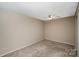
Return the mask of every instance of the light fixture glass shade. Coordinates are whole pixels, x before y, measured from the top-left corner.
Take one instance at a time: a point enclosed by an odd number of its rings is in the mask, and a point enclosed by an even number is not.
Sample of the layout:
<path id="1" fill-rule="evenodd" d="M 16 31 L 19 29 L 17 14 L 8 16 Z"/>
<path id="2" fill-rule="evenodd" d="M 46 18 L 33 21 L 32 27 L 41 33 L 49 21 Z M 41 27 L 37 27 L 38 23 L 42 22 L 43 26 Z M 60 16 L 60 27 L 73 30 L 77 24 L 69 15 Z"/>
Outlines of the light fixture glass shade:
<path id="1" fill-rule="evenodd" d="M 48 19 L 51 20 L 52 20 L 52 16 L 50 15 L 48 15 Z"/>
<path id="2" fill-rule="evenodd" d="M 54 15 L 52 15 L 54 16 L 50 15 L 48 17 L 49 20 L 56 19 L 59 17 Z"/>

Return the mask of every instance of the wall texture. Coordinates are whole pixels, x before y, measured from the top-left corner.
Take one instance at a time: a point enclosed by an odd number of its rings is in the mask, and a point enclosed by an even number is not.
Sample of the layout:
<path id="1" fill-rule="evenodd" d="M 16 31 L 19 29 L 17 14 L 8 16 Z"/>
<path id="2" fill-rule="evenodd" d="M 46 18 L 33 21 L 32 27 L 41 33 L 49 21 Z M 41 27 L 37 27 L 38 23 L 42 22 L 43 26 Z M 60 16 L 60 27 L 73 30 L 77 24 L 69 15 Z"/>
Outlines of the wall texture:
<path id="1" fill-rule="evenodd" d="M 79 3 L 78 3 L 77 14 L 76 12 L 77 16 L 77 46 L 78 56 L 79 58 Z"/>
<path id="2" fill-rule="evenodd" d="M 14 51 L 20 48 L 31 45 L 31 44 L 35 44 L 34 43 L 44 39 L 43 34 L 44 36 L 43 31 L 43 27 L 44 29 L 43 25 L 44 25 L 42 21 L 38 20 L 33 18 L 27 17 L 24 15 L 17 13 L 9 11 L 10 12 L 6 11 L 1 11 L 0 14 L 0 37 L 1 35 L 0 40 L 0 55 L 3 55 L 9 52 Z"/>
<path id="3" fill-rule="evenodd" d="M 28 46 L 37 42 L 44 39 L 44 38 L 50 40 L 59 42 L 73 45 L 75 44 L 74 38 L 75 40 L 75 32 L 74 34 L 75 30 L 75 17 L 71 17 L 59 19 L 52 21 L 48 21 L 44 22 L 40 20 L 29 17 L 26 16 L 12 11 L 0 11 L 0 56 L 1 56 L 8 53 L 9 52 L 14 51 L 18 49 L 22 48 L 26 46 Z"/>
<path id="4" fill-rule="evenodd" d="M 49 21 L 45 22 L 45 34 L 44 32 L 45 36 L 45 40 L 46 39 L 59 42 L 73 45 L 75 44 L 75 39 L 74 41 L 75 37 L 75 33 L 74 35 L 75 31 L 74 28 L 75 30 L 75 17 L 66 17 L 68 18 L 56 19 L 58 20 Z"/>
<path id="5" fill-rule="evenodd" d="M 78 46 L 78 42 L 77 44 L 78 40 L 77 41 L 78 38 L 78 34 L 77 36 L 78 32 L 78 27 L 77 23 L 78 25 L 77 21 L 78 23 L 77 16 L 75 14 L 75 47 L 77 50 Z"/>

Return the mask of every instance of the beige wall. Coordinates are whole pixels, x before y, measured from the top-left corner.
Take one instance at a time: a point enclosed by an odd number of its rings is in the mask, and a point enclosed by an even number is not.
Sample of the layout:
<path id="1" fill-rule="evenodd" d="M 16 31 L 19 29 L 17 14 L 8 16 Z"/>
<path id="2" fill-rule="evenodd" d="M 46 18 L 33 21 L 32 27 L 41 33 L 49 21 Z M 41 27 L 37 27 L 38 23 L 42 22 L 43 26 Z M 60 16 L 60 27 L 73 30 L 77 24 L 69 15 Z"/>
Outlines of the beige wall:
<path id="1" fill-rule="evenodd" d="M 48 21 L 44 22 L 37 19 L 35 19 L 30 17 L 26 17 L 26 16 L 15 12 L 9 11 L 1 11 L 0 14 L 0 56 L 9 53 L 7 52 L 11 52 L 24 47 L 27 46 L 28 46 L 37 42 L 44 39 L 44 38 L 50 40 L 59 42 L 64 43 L 65 43 L 73 45 L 75 44 L 74 38 L 75 40 L 75 36 L 74 32 L 76 30 L 74 29 L 75 27 L 74 23 L 75 25 L 75 17 L 71 17 L 54 20 L 52 23 L 52 21 Z"/>
<path id="2" fill-rule="evenodd" d="M 43 31 L 43 27 L 44 29 L 43 25 L 44 25 L 42 21 L 38 20 L 33 18 L 27 17 L 24 15 L 17 13 L 9 11 L 10 12 L 6 11 L 1 11 L 0 14 L 0 56 L 12 51 L 14 51 L 20 48 L 22 48 L 26 46 L 28 46 L 34 43 L 44 39 L 43 34 L 44 36 Z"/>
<path id="3" fill-rule="evenodd" d="M 78 3 L 77 15 L 77 31 L 78 29 L 77 33 L 78 31 L 77 36 L 77 42 L 78 40 L 77 45 L 78 43 L 77 47 L 78 55 L 79 58 L 79 5 Z"/>
<path id="4" fill-rule="evenodd" d="M 73 45 L 75 44 L 75 39 L 74 41 L 75 37 L 74 30 L 75 24 L 74 26 L 75 21 L 74 23 L 75 20 L 75 17 L 66 17 L 68 18 L 56 19 L 58 20 L 49 21 L 45 22 L 45 39 L 46 39 L 59 42 Z"/>
<path id="5" fill-rule="evenodd" d="M 78 23 L 77 18 L 77 16 L 75 14 L 75 47 L 77 50 L 78 46 L 78 42 L 77 44 L 78 40 L 77 41 L 78 37 L 77 35 L 78 33 L 78 28 L 77 21 Z"/>

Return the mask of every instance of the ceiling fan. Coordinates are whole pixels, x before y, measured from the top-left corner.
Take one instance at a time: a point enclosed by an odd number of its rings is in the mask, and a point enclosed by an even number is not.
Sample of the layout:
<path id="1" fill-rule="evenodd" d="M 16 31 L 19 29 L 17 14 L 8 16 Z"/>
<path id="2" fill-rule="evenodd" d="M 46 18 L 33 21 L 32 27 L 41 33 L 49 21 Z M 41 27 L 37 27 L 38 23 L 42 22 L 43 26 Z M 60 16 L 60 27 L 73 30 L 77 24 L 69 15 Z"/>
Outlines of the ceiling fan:
<path id="1" fill-rule="evenodd" d="M 48 16 L 48 20 L 52 20 L 60 18 L 60 16 L 56 16 L 54 13 L 53 17 L 50 13 Z"/>

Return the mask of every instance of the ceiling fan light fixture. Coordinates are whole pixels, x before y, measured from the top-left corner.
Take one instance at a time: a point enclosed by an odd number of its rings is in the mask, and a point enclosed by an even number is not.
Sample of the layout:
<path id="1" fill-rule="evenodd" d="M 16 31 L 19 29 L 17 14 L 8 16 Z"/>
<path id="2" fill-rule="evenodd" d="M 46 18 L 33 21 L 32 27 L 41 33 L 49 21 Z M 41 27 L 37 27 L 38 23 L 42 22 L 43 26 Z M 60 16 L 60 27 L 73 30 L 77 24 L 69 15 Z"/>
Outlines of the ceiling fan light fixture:
<path id="1" fill-rule="evenodd" d="M 52 15 L 48 15 L 48 19 L 51 20 L 52 20 Z"/>
<path id="2" fill-rule="evenodd" d="M 54 16 L 56 15 L 51 16 L 53 15 L 48 15 L 48 19 L 50 20 L 59 18 L 59 16 Z"/>
<path id="3" fill-rule="evenodd" d="M 50 20 L 58 18 L 54 15 L 52 16 L 53 15 L 48 15 L 48 19 Z"/>

